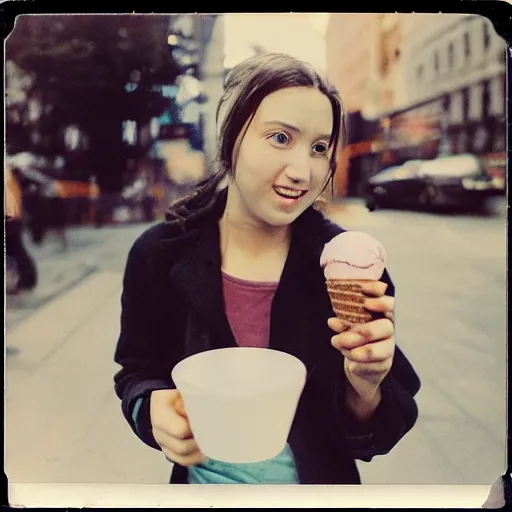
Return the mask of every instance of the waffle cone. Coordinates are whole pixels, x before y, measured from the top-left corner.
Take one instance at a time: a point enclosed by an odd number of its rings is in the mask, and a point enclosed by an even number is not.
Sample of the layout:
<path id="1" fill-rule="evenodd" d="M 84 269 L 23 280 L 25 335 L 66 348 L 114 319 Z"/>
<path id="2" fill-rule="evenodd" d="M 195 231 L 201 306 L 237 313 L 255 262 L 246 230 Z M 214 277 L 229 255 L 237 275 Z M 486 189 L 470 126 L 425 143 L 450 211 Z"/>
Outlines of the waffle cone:
<path id="1" fill-rule="evenodd" d="M 367 297 L 362 290 L 362 286 L 371 280 L 357 279 L 327 279 L 326 283 L 333 310 L 337 318 L 341 320 L 346 327 L 350 327 L 356 324 L 369 322 L 374 319 L 374 315 L 363 307 L 364 302 Z"/>

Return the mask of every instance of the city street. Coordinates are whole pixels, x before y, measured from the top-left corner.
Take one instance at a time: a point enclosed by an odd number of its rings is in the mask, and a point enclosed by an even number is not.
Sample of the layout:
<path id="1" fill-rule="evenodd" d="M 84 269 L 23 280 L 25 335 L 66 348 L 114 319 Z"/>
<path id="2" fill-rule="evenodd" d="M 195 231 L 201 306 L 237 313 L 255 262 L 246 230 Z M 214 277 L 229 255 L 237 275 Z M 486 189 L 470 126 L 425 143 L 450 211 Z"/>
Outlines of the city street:
<path id="1" fill-rule="evenodd" d="M 506 199 L 499 198 L 488 215 L 475 216 L 389 210 L 367 211 L 358 200 L 331 209 L 330 217 L 345 228 L 365 231 L 381 240 L 388 252 L 388 268 L 396 287 L 396 340 L 413 364 L 423 383 L 418 397 L 419 421 L 391 453 L 359 465 L 364 484 L 490 485 L 506 468 Z M 160 453 L 143 445 L 133 434 L 121 414 L 120 403 L 113 390 L 113 375 L 118 370 L 112 358 L 118 333 L 122 273 L 130 244 L 148 225 L 71 229 L 69 252 L 59 252 L 49 240 L 47 247 L 30 250 L 36 255 L 41 276 L 40 285 L 33 295 L 7 299 L 5 472 L 11 483 L 167 483 L 171 466 Z"/>

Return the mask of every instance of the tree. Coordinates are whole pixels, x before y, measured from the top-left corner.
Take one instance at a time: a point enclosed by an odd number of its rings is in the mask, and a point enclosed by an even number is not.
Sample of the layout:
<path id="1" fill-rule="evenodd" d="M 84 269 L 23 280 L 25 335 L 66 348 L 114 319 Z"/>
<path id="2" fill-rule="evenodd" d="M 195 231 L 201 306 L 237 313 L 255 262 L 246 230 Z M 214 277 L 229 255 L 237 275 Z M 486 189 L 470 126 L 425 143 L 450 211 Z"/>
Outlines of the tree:
<path id="1" fill-rule="evenodd" d="M 160 115 L 169 105 L 169 99 L 161 97 L 160 86 L 173 84 L 179 72 L 167 43 L 169 15 L 24 15 L 18 17 L 13 31 L 6 41 L 5 54 L 6 61 L 12 61 L 32 79 L 28 97 L 39 96 L 45 113 L 39 122 L 40 129 L 54 141 L 47 145 L 47 150 L 55 152 L 63 145 L 63 128 L 74 124 L 88 136 L 88 147 L 83 164 L 97 177 L 100 187 L 106 191 L 118 191 L 121 187 L 128 157 L 139 158 L 148 149 L 139 145 L 129 148 L 122 138 L 122 122 L 128 120 L 136 121 L 139 127 L 147 124 L 152 117 Z"/>

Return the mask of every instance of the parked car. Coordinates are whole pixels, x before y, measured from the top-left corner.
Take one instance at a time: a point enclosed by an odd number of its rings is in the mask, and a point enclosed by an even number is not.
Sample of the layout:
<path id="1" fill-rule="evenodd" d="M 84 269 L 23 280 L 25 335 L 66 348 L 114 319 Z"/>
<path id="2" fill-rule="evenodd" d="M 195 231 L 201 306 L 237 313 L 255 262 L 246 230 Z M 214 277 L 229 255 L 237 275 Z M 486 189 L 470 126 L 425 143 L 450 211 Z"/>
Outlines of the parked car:
<path id="1" fill-rule="evenodd" d="M 365 197 L 366 206 L 371 211 L 380 208 L 398 206 L 419 206 L 427 209 L 433 207 L 467 207 L 478 209 L 482 207 L 489 197 L 501 194 L 502 190 L 501 184 L 489 176 L 485 171 L 482 160 L 478 157 L 470 154 L 462 154 L 439 157 L 431 160 L 411 160 L 403 164 L 386 168 L 368 179 Z"/>

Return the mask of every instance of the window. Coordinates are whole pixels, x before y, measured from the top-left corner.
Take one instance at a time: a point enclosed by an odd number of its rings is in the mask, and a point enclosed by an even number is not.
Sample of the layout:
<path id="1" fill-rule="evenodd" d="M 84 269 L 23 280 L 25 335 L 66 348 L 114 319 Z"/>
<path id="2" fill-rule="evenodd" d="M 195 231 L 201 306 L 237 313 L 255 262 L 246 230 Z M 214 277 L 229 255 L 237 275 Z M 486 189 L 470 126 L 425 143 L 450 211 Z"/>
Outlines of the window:
<path id="1" fill-rule="evenodd" d="M 469 119 L 478 121 L 482 119 L 483 111 L 483 84 L 474 84 L 470 89 Z"/>
<path id="2" fill-rule="evenodd" d="M 453 42 L 450 42 L 448 48 L 448 68 L 451 69 L 454 67 L 455 60 L 454 51 L 454 46 Z"/>
<path id="3" fill-rule="evenodd" d="M 417 78 L 418 82 L 421 82 L 423 78 L 424 68 L 423 64 L 422 66 L 421 64 L 417 69 Z"/>
<path id="4" fill-rule="evenodd" d="M 489 98 L 490 102 L 489 107 L 489 114 L 492 116 L 499 116 L 504 114 L 505 110 L 504 82 L 504 78 L 500 76 L 493 78 L 490 84 Z"/>
<path id="5" fill-rule="evenodd" d="M 464 56 L 466 60 L 468 60 L 470 56 L 471 52 L 470 45 L 469 33 L 465 32 L 463 37 L 464 43 Z"/>
<path id="6" fill-rule="evenodd" d="M 434 71 L 437 76 L 439 73 L 439 55 L 437 51 L 434 54 Z"/>
<path id="7" fill-rule="evenodd" d="M 483 46 L 485 51 L 489 50 L 490 44 L 490 40 L 491 36 L 488 22 L 484 22 L 483 25 Z"/>
<path id="8" fill-rule="evenodd" d="M 461 91 L 457 91 L 452 94 L 450 105 L 450 120 L 452 124 L 462 124 L 464 119 L 463 106 L 464 101 Z"/>

